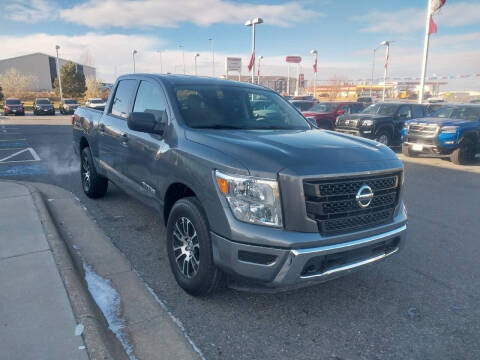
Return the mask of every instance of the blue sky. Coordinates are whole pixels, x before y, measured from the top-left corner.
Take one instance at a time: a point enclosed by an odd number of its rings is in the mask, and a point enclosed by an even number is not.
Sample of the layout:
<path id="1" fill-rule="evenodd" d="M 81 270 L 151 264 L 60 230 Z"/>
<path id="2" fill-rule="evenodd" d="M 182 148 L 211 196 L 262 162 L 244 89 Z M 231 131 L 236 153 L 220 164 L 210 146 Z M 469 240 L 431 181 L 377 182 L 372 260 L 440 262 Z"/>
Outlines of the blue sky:
<path id="1" fill-rule="evenodd" d="M 61 45 L 61 53 L 64 58 L 92 63 L 97 67 L 98 77 L 111 82 L 116 75 L 132 71 L 131 51 L 137 49 L 137 67 L 139 71 L 160 72 L 160 58 L 163 71 L 178 72 L 183 71 L 181 52 L 177 46 L 184 45 L 187 72 L 192 73 L 194 54 L 199 53 L 199 73 L 205 75 L 211 74 L 210 36 L 215 38 L 216 74 L 224 73 L 224 56 L 242 56 L 245 75 L 251 46 L 251 30 L 242 24 L 249 17 L 261 16 L 265 22 L 257 28 L 257 55 L 263 55 L 263 74 L 286 74 L 287 68 L 283 60 L 286 55 L 299 55 L 303 57 L 302 69 L 307 79 L 312 77 L 310 49 L 317 49 L 319 53 L 319 78 L 326 80 L 335 77 L 350 79 L 366 78 L 370 76 L 372 49 L 383 40 L 392 40 L 390 72 L 391 77 L 419 77 L 427 0 L 302 0 L 298 1 L 260 0 L 239 1 L 225 0 L 105 0 L 101 1 L 87 0 L 4 0 L 3 10 L 0 16 L 0 59 L 36 51 L 54 54 L 55 43 Z M 442 76 L 480 73 L 480 2 L 472 0 L 449 0 L 435 18 L 439 33 L 432 35 L 428 74 Z M 478 78 L 449 81 L 454 88 L 480 89 Z M 382 48 L 377 53 L 375 78 L 381 76 L 384 53 Z"/>

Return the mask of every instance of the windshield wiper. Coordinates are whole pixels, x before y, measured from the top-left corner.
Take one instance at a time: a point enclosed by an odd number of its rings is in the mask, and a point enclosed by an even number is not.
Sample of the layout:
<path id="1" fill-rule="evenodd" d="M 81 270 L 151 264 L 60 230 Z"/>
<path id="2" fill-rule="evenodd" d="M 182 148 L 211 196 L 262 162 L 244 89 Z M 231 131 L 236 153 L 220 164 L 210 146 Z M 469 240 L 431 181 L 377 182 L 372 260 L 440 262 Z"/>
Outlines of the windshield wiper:
<path id="1" fill-rule="evenodd" d="M 206 125 L 196 126 L 192 128 L 201 129 L 229 129 L 246 130 L 244 129 L 246 128 L 232 125 L 223 125 L 218 124 L 214 125 Z"/>

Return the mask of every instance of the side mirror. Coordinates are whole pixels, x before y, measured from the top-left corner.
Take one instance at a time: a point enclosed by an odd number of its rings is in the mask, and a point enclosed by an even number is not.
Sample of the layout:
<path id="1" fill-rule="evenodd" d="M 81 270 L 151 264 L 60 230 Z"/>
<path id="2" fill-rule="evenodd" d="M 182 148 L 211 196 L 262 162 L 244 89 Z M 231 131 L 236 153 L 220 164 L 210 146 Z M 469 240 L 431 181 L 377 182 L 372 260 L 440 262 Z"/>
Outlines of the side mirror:
<path id="1" fill-rule="evenodd" d="M 337 113 L 337 115 L 343 115 L 345 113 L 344 110 L 338 110 Z"/>
<path id="2" fill-rule="evenodd" d="M 152 113 L 142 112 L 132 112 L 129 116 L 127 120 L 127 124 L 129 129 L 136 131 L 155 134 L 163 135 L 167 121 L 167 115 L 165 110 L 162 115 L 162 121 L 157 121 L 155 117 Z"/>

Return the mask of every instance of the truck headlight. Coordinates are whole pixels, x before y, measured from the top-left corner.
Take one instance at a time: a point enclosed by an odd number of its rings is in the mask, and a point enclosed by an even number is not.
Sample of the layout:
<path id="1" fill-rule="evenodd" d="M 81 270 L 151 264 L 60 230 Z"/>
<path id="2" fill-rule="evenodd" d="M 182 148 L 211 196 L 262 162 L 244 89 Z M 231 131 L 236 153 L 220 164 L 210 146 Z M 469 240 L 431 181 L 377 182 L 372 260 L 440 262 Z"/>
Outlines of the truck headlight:
<path id="1" fill-rule="evenodd" d="M 373 125 L 373 121 L 371 120 L 363 120 L 362 122 L 362 126 L 367 127 L 369 127 Z"/>
<path id="2" fill-rule="evenodd" d="M 281 204 L 278 183 L 277 181 L 259 178 L 225 174 L 217 170 L 215 173 L 217 184 L 221 192 L 225 197 L 235 218 L 244 222 L 276 227 L 280 227 L 283 225 Z"/>
<path id="3" fill-rule="evenodd" d="M 454 126 L 445 126 L 441 128 L 441 133 L 453 134 L 458 132 L 458 127 Z"/>

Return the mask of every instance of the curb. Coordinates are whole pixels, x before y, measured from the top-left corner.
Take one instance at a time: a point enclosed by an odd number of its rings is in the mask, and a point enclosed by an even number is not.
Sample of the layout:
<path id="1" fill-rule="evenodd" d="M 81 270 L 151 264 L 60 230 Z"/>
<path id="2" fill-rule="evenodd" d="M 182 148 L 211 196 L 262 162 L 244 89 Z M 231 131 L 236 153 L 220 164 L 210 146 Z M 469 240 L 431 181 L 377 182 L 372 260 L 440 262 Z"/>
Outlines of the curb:
<path id="1" fill-rule="evenodd" d="M 46 204 L 41 194 L 37 188 L 28 183 L 21 182 L 21 184 L 27 187 L 30 193 L 42 224 L 59 272 L 67 292 L 77 323 L 84 325 L 84 331 L 82 336 L 86 345 L 87 352 L 91 360 L 98 359 L 106 360 L 127 359 L 127 357 L 118 341 L 108 329 L 108 325 L 102 315 L 86 288 L 83 278 L 79 276 L 78 268 L 78 264 L 74 264 L 72 255 L 65 242 L 59 234 Z"/>
<path id="2" fill-rule="evenodd" d="M 180 322 L 171 315 L 163 303 L 134 270 L 127 259 L 87 214 L 86 209 L 72 193 L 53 185 L 37 183 L 20 182 L 30 189 L 46 231 L 48 240 L 68 292 L 73 286 L 73 293 L 69 294 L 75 314 L 85 325 L 85 344 L 92 350 L 91 359 L 172 359 L 192 360 L 204 359 L 202 354 L 185 332 Z M 91 279 L 92 275 L 112 287 L 118 296 L 121 327 L 112 326 L 112 320 L 106 319 L 95 301 L 85 275 Z M 67 256 L 71 263 L 64 263 Z M 57 261 L 57 253 L 61 254 Z"/>

